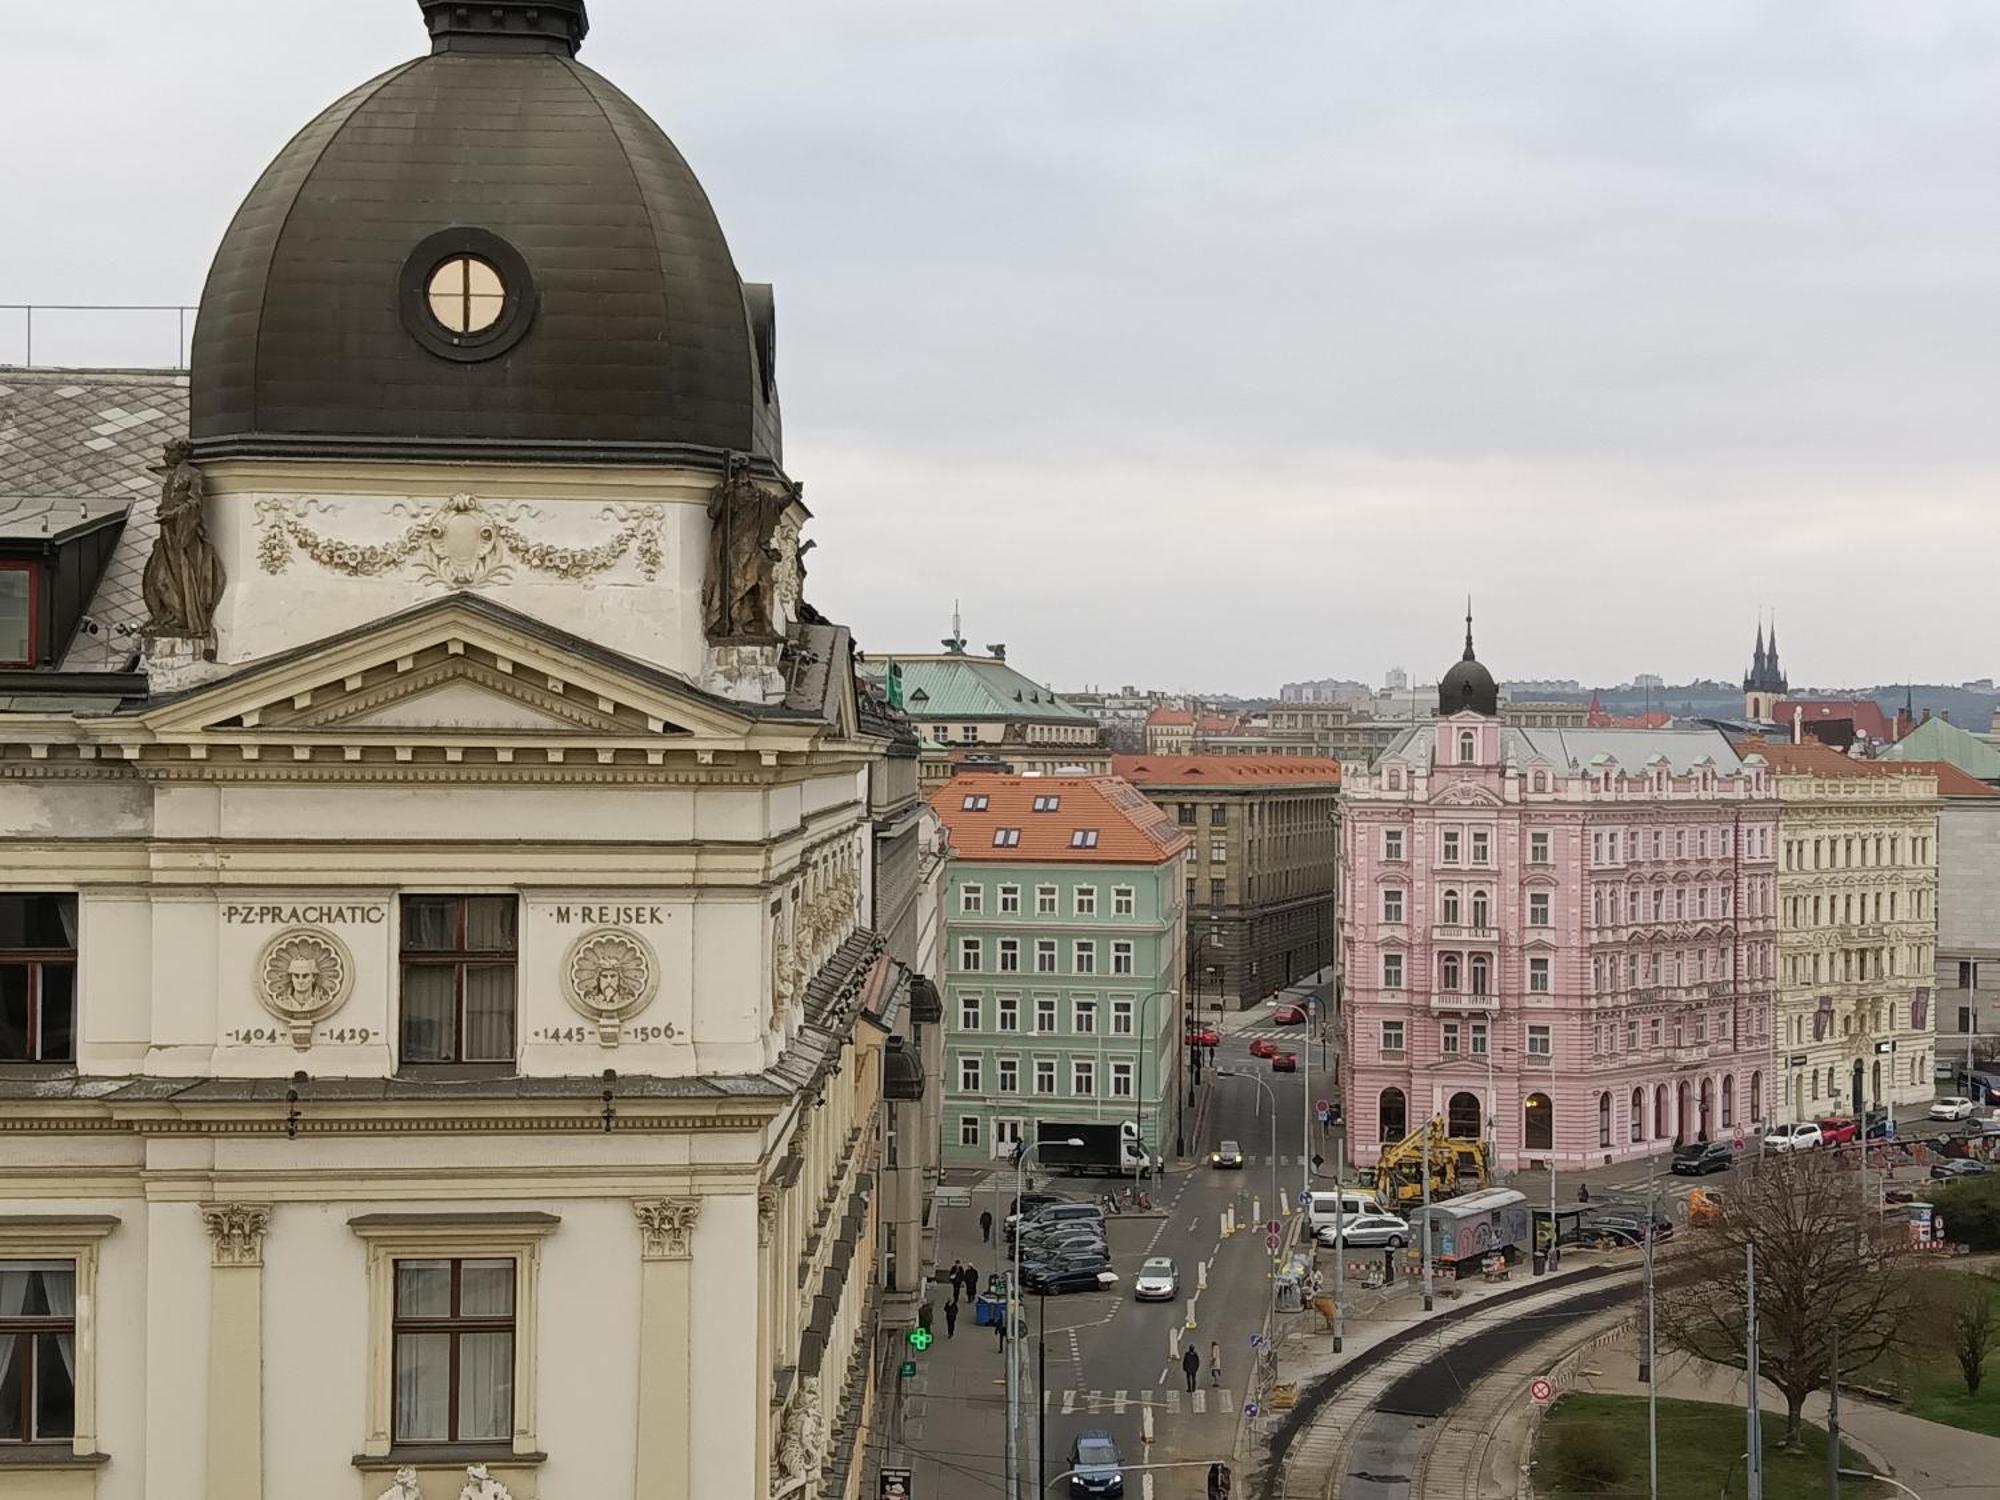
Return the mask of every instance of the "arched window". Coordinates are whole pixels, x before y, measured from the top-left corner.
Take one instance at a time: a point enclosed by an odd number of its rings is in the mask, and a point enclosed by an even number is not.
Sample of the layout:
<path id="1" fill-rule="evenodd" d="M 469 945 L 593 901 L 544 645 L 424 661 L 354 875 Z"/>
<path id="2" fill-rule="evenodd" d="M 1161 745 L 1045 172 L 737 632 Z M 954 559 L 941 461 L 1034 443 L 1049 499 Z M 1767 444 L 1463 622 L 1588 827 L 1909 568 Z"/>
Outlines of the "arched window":
<path id="1" fill-rule="evenodd" d="M 1754 1071 L 1750 1079 L 1748 1100 L 1750 1119 L 1754 1122 L 1762 1119 L 1761 1071 Z"/>
<path id="2" fill-rule="evenodd" d="M 1524 1103 L 1524 1150 L 1551 1150 L 1553 1143 L 1553 1110 L 1550 1095 L 1538 1092 L 1528 1096 Z"/>
<path id="3" fill-rule="evenodd" d="M 1380 1141 L 1386 1143 L 1401 1140 L 1407 1133 L 1405 1096 L 1401 1089 L 1392 1087 L 1382 1090 L 1378 1102 L 1378 1136 Z"/>
<path id="4" fill-rule="evenodd" d="M 1713 1117 L 1714 1084 L 1712 1079 L 1704 1078 L 1700 1082 L 1698 1094 L 1698 1109 L 1697 1128 L 1700 1138 L 1709 1137 L 1714 1122 Z"/>
<path id="5" fill-rule="evenodd" d="M 1546 773 L 1538 770 L 1533 773 L 1531 779 L 1531 789 L 1536 793 L 1545 793 L 1548 788 L 1548 779 Z"/>
<path id="6" fill-rule="evenodd" d="M 1440 980 L 1441 988 L 1446 991 L 1456 991 L 1460 989 L 1460 956 L 1455 953 L 1447 953 L 1442 956 L 1440 963 Z"/>
<path id="7" fill-rule="evenodd" d="M 1644 1140 L 1644 1090 L 1636 1087 L 1630 1096 L 1629 1139 L 1634 1143 Z"/>
<path id="8" fill-rule="evenodd" d="M 1447 1110 L 1447 1134 L 1455 1139 L 1478 1139 L 1481 1134 L 1483 1113 L 1478 1097 L 1470 1091 L 1461 1091 L 1450 1097 Z"/>
<path id="9" fill-rule="evenodd" d="M 1471 898 L 1471 924 L 1474 928 L 1483 929 L 1489 925 L 1489 902 L 1487 893 L 1483 891 L 1475 891 Z"/>
<path id="10" fill-rule="evenodd" d="M 1721 1087 L 1721 1125 L 1725 1128 L 1731 1128 L 1735 1122 L 1735 1087 L 1733 1075 L 1724 1075 Z"/>
<path id="11" fill-rule="evenodd" d="M 1598 1107 L 1599 1147 L 1609 1148 L 1611 1144 L 1612 1115 L 1610 1094 L 1606 1092 L 1599 1095 Z"/>
<path id="12" fill-rule="evenodd" d="M 1669 1095 L 1665 1085 L 1660 1085 L 1655 1090 L 1653 1139 L 1665 1138 L 1673 1133 L 1669 1120 Z"/>
<path id="13" fill-rule="evenodd" d="M 1458 748 L 1457 759 L 1460 764 L 1473 764 L 1476 759 L 1476 736 L 1472 730 L 1460 730 L 1458 737 Z"/>
<path id="14" fill-rule="evenodd" d="M 1456 889 L 1448 888 L 1442 894 L 1442 921 L 1445 926 L 1459 926 L 1461 913 L 1460 893 Z"/>
<path id="15" fill-rule="evenodd" d="M 1484 955 L 1474 955 L 1470 961 L 1471 994 L 1483 996 L 1489 993 L 1489 959 Z"/>

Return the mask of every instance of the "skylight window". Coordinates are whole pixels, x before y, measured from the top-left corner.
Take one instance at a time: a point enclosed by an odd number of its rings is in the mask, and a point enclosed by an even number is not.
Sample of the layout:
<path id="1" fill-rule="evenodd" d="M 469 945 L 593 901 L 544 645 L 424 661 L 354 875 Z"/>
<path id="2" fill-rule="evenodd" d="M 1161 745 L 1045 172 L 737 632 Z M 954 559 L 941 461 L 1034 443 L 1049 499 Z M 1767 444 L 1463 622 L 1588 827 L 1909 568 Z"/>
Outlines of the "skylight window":
<path id="1" fill-rule="evenodd" d="M 1060 795 L 1042 794 L 1035 797 L 1033 803 L 1033 812 L 1051 812 L 1059 810 L 1060 804 Z"/>
<path id="2" fill-rule="evenodd" d="M 1093 849 L 1098 846 L 1099 830 L 1084 828 L 1074 830 L 1072 836 L 1071 847 L 1081 849 Z"/>
<path id="3" fill-rule="evenodd" d="M 963 796 L 962 810 L 971 811 L 987 811 L 989 804 L 989 798 L 987 794 L 967 794 Z"/>
<path id="4" fill-rule="evenodd" d="M 1015 828 L 997 828 L 994 833 L 993 840 L 993 847 L 1015 847 L 1019 845 L 1021 829 Z"/>

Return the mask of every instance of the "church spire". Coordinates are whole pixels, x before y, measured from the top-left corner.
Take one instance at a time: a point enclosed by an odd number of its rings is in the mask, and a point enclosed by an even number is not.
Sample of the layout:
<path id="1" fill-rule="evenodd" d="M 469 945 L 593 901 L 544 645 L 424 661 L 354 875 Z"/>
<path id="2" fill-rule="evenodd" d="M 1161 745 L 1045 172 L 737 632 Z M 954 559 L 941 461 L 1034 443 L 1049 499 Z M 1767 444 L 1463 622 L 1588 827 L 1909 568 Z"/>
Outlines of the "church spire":
<path id="1" fill-rule="evenodd" d="M 1465 618 L 1466 630 L 1462 661 L 1475 661 L 1473 637 L 1472 597 L 1468 594 L 1467 605 L 1467 610 Z"/>

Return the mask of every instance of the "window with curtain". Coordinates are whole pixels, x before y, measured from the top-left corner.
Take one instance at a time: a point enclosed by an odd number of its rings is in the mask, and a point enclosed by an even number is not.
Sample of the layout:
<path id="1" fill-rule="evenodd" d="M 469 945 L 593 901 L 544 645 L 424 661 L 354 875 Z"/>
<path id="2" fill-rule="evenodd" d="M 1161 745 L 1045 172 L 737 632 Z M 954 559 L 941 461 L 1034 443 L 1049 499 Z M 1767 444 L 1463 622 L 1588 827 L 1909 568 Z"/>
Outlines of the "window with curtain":
<path id="1" fill-rule="evenodd" d="M 515 1326 L 515 1265 L 512 1259 L 400 1259 L 395 1262 L 393 1434 L 396 1443 L 486 1443 L 510 1441 L 513 1427 L 513 1378 Z"/>
<path id="2" fill-rule="evenodd" d="M 74 1060 L 77 947 L 77 906 L 74 894 L 0 894 L 0 1062 L 64 1062 Z"/>
<path id="3" fill-rule="evenodd" d="M 404 896 L 402 899 L 402 982 L 401 1055 L 403 1063 L 457 1063 L 514 1061 L 517 941 L 517 905 L 514 896 Z"/>
<path id="4" fill-rule="evenodd" d="M 76 1355 L 75 1266 L 71 1260 L 48 1261 L 0 1261 L 0 1444 L 60 1441 L 74 1436 Z"/>

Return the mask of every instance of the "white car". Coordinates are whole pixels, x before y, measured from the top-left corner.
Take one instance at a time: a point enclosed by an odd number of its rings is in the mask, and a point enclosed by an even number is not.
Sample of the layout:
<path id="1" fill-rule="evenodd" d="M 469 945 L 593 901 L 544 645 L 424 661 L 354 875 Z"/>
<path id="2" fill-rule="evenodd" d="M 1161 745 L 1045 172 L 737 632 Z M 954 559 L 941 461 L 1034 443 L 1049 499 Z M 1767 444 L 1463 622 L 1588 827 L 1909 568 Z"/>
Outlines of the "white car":
<path id="1" fill-rule="evenodd" d="M 1333 1247 L 1344 1240 L 1345 1246 L 1355 1248 L 1401 1248 L 1409 1243 L 1409 1226 L 1405 1220 L 1391 1214 L 1363 1212 L 1346 1215 L 1338 1227 L 1338 1240 L 1336 1225 L 1328 1222 L 1317 1230 L 1317 1239 L 1323 1247 Z"/>
<path id="2" fill-rule="evenodd" d="M 1797 1122 L 1775 1125 L 1763 1138 L 1762 1144 L 1765 1150 L 1776 1152 L 1793 1151 L 1812 1148 L 1823 1144 L 1823 1134 L 1818 1122 Z"/>
<path id="3" fill-rule="evenodd" d="M 1976 1106 L 1971 1099 L 1960 1096 L 1951 1096 L 1937 1099 L 1929 1108 L 1928 1117 L 1933 1120 L 1954 1121 L 1971 1118 L 1976 1113 Z"/>
<path id="4" fill-rule="evenodd" d="M 1180 1290 L 1176 1263 L 1169 1257 L 1151 1257 L 1143 1261 L 1134 1284 L 1135 1299 L 1141 1301 L 1174 1299 Z"/>

